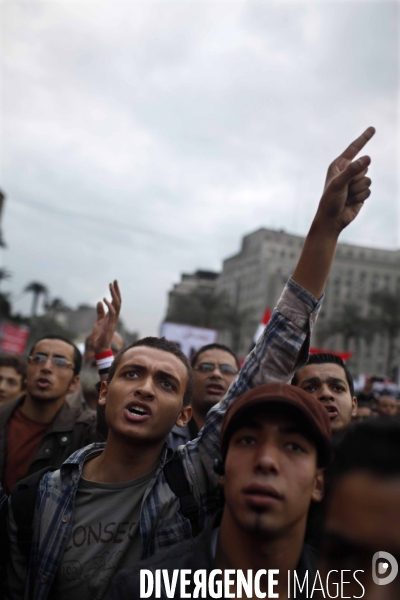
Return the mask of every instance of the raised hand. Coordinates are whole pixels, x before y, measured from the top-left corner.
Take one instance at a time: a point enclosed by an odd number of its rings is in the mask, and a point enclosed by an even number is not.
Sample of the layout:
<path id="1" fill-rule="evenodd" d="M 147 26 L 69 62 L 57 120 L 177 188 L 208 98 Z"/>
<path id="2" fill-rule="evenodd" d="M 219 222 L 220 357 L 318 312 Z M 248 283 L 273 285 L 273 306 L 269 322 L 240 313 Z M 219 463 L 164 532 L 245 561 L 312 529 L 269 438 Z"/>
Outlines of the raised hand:
<path id="1" fill-rule="evenodd" d="M 370 156 L 364 156 L 356 161 L 352 161 L 372 137 L 375 133 L 374 127 L 369 127 L 337 158 L 332 162 L 328 169 L 324 190 L 315 219 L 323 222 L 338 234 L 353 221 L 359 212 L 364 202 L 370 195 L 371 178 L 365 176 L 371 161 Z"/>
<path id="2" fill-rule="evenodd" d="M 366 175 L 371 160 L 367 155 L 353 162 L 355 157 L 375 133 L 375 129 L 371 126 L 358 138 L 329 166 L 323 194 L 295 270 L 293 274 L 293 279 L 317 298 L 320 298 L 325 288 L 326 283 L 334 257 L 337 243 L 340 232 L 353 221 L 359 212 L 365 200 L 369 197 L 371 181 Z"/>
<path id="3" fill-rule="evenodd" d="M 106 312 L 103 302 L 99 301 L 96 308 L 97 312 L 97 319 L 94 325 L 90 336 L 95 353 L 100 353 L 110 349 L 112 338 L 116 330 L 122 302 L 119 287 L 116 279 L 113 283 L 110 284 L 111 302 L 104 298 L 104 302 L 108 308 L 108 312 Z"/>

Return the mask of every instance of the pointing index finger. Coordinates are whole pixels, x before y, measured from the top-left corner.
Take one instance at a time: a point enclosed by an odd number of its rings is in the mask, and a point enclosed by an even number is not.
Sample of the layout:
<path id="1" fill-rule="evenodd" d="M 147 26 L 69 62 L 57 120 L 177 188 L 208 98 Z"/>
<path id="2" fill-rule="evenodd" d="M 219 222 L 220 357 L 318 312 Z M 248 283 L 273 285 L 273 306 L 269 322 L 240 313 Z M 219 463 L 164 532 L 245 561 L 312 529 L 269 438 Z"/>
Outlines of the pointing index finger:
<path id="1" fill-rule="evenodd" d="M 339 158 L 344 158 L 348 160 L 352 161 L 361 150 L 373 136 L 375 133 L 375 127 L 368 127 L 357 139 L 352 142 L 340 156 Z"/>

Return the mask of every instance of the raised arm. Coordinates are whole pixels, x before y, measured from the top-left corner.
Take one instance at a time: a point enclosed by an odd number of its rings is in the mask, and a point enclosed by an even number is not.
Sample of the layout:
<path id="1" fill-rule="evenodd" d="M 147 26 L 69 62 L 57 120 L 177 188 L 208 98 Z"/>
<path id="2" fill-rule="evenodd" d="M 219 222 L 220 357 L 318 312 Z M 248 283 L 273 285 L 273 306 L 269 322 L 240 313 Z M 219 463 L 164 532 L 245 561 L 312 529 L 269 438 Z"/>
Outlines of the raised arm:
<path id="1" fill-rule="evenodd" d="M 293 275 L 294 280 L 318 299 L 323 294 L 334 257 L 338 238 L 342 230 L 350 224 L 356 217 L 370 194 L 371 179 L 366 176 L 371 159 L 365 156 L 352 163 L 352 161 L 372 137 L 376 131 L 373 127 L 369 127 L 365 132 L 352 143 L 329 167 L 325 184 L 325 188 L 314 219 L 305 241 L 299 261 Z"/>
<path id="2" fill-rule="evenodd" d="M 370 127 L 354 142 L 329 166 L 324 190 L 317 210 L 293 276 L 286 285 L 270 320 L 252 352 L 248 355 L 242 368 L 223 399 L 209 411 L 203 429 L 196 440 L 188 443 L 183 451 L 183 455 L 189 459 L 188 464 L 197 462 L 196 455 L 199 455 L 210 479 L 217 481 L 212 468 L 213 459 L 219 455 L 219 432 L 222 419 L 227 407 L 235 398 L 253 387 L 269 382 L 289 382 L 295 371 L 307 362 L 311 331 L 321 305 L 324 289 L 334 257 L 337 241 L 340 233 L 358 214 L 364 201 L 370 194 L 369 187 L 372 181 L 365 176 L 367 168 L 371 161 L 367 156 L 352 163 L 352 160 L 376 131 Z M 196 466 L 192 472 L 196 475 Z"/>

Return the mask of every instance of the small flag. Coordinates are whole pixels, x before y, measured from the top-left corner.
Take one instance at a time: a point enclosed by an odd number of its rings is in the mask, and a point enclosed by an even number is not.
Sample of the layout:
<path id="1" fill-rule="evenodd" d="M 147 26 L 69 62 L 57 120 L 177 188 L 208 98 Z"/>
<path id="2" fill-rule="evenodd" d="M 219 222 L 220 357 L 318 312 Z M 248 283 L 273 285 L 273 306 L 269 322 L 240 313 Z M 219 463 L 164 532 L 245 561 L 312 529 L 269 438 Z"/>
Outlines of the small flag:
<path id="1" fill-rule="evenodd" d="M 267 307 L 265 310 L 263 317 L 261 321 L 258 326 L 253 339 L 254 343 L 255 345 L 263 332 L 265 328 L 271 317 L 271 310 Z"/>

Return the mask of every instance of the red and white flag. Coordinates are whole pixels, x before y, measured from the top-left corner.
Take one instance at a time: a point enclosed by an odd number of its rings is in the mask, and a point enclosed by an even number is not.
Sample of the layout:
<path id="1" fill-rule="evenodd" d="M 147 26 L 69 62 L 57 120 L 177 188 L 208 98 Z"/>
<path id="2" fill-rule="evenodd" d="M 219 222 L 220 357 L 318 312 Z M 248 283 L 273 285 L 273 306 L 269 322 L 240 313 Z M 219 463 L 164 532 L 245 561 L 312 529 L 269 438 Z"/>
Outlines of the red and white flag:
<path id="1" fill-rule="evenodd" d="M 255 345 L 263 332 L 265 328 L 271 317 L 271 310 L 267 307 L 264 312 L 264 314 L 261 321 L 258 326 L 253 339 L 254 343 Z"/>

